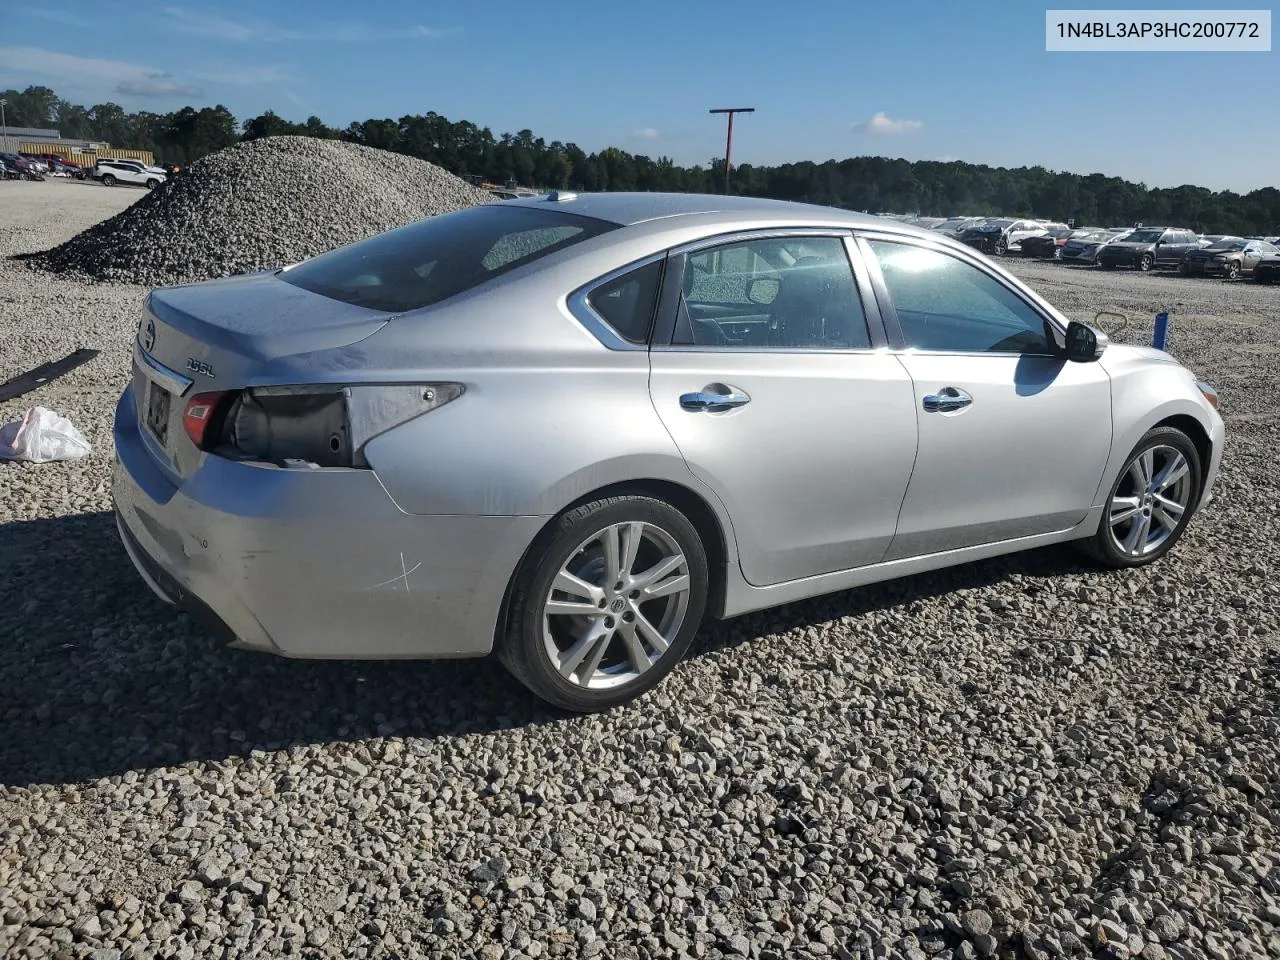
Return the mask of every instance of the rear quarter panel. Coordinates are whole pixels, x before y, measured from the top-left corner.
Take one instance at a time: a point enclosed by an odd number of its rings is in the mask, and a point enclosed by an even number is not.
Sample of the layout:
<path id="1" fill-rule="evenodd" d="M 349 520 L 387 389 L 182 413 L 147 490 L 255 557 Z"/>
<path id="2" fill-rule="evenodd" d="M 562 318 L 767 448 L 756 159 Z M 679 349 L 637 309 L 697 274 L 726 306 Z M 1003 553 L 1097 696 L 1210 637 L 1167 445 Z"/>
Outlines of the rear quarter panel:
<path id="1" fill-rule="evenodd" d="M 542 280 L 534 284 L 513 283 L 414 318 L 406 317 L 344 352 L 362 354 L 358 364 L 367 378 L 383 368 L 390 379 L 461 382 L 466 392 L 450 403 L 369 441 L 364 454 L 401 510 L 414 514 L 551 515 L 596 489 L 625 481 L 659 479 L 700 488 L 654 410 L 648 388 L 650 369 L 647 349 L 615 350 L 605 347 L 569 313 L 563 296 L 571 288 Z"/>

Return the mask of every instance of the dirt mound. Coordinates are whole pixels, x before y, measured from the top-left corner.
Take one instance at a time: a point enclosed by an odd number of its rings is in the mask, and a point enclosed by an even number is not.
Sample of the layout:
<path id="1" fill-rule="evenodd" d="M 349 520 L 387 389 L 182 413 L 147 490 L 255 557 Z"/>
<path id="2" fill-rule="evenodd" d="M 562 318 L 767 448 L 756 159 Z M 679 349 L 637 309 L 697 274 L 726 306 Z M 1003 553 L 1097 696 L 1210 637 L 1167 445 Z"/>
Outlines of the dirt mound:
<path id="1" fill-rule="evenodd" d="M 435 165 L 414 158 L 344 142 L 297 137 L 275 137 L 237 144 L 194 163 L 189 172 L 152 191 L 125 211 L 30 259 L 35 265 L 60 273 L 81 273 L 100 280 L 159 285 L 189 282 L 285 265 L 405 223 L 486 202 L 492 197 Z"/>

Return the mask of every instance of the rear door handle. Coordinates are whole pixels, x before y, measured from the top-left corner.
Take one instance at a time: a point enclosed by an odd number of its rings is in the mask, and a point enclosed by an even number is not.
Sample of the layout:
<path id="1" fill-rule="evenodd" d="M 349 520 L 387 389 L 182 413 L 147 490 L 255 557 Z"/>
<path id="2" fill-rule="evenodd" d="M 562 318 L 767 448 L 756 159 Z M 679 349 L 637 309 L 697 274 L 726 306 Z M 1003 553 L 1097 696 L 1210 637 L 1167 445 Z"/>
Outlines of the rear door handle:
<path id="1" fill-rule="evenodd" d="M 708 388 L 697 392 L 687 393 L 680 396 L 680 404 L 683 409 L 691 411 L 703 411 L 714 412 L 742 406 L 750 402 L 750 396 L 743 392 L 730 387 L 725 393 Z"/>
<path id="2" fill-rule="evenodd" d="M 937 394 L 926 395 L 923 399 L 923 409 L 928 412 L 950 412 L 964 409 L 972 403 L 972 397 L 966 393 L 953 387 L 945 387 Z"/>

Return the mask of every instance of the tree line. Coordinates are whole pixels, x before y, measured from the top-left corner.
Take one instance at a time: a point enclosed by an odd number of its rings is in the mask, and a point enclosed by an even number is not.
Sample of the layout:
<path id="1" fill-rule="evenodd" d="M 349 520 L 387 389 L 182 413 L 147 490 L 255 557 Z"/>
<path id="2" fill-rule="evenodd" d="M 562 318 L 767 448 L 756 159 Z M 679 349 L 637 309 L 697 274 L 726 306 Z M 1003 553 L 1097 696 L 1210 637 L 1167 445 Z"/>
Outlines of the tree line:
<path id="1" fill-rule="evenodd" d="M 110 102 L 86 108 L 61 99 L 49 87 L 2 91 L 9 126 L 57 127 L 64 137 L 106 141 L 117 147 L 148 150 L 166 162 L 187 163 L 240 141 L 283 134 L 344 140 L 419 157 L 458 175 L 546 188 L 696 192 L 720 192 L 723 188 L 723 159 L 684 168 L 663 155 L 655 158 L 610 146 L 590 154 L 573 142 L 548 141 L 527 130 L 495 136 L 490 128 L 467 121 L 452 121 L 436 112 L 353 122 L 344 129 L 331 128 L 314 116 L 298 124 L 269 111 L 241 122 L 224 106 L 185 107 L 169 113 L 129 112 Z M 854 210 L 943 216 L 981 214 L 1047 218 L 1107 226 L 1142 223 L 1186 226 L 1203 232 L 1248 235 L 1280 233 L 1280 191 L 1272 186 L 1241 194 L 1189 185 L 1155 189 L 1117 177 L 1051 171 L 1041 166 L 1009 168 L 954 162 L 916 161 L 860 156 L 844 159 L 765 166 L 741 164 L 732 171 L 733 193 L 830 205 Z"/>

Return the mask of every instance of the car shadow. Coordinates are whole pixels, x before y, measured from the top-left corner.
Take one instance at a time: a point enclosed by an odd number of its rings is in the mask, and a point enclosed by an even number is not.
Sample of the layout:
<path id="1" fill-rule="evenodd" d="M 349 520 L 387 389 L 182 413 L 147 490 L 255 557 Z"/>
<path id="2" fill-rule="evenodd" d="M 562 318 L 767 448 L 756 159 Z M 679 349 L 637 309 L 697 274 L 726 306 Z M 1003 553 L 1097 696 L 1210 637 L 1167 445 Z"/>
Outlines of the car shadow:
<path id="1" fill-rule="evenodd" d="M 0 568 L 7 572 L 0 590 L 0 730 L 0 785 L 78 782 L 149 768 L 243 756 L 253 751 L 385 736 L 436 738 L 578 721 L 540 703 L 492 660 L 434 661 L 301 661 L 229 649 L 193 620 L 157 599 L 141 581 L 119 543 L 112 513 L 102 512 L 0 524 Z M 733 647 L 754 636 L 861 614 L 957 590 L 997 582 L 1014 573 L 1050 577 L 1081 568 L 1069 551 L 1050 549 L 972 564 L 801 602 L 707 626 L 690 654 L 696 657 Z"/>

